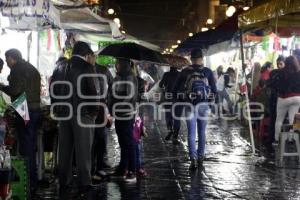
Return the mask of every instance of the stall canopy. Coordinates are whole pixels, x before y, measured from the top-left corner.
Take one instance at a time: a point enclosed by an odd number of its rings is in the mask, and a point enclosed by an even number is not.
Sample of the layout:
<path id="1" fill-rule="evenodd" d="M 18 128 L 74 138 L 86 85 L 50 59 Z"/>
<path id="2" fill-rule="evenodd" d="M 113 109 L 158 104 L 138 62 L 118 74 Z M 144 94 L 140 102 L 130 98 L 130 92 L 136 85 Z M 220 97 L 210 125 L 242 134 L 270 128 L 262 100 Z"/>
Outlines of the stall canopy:
<path id="1" fill-rule="evenodd" d="M 81 1 L 75 3 L 71 1 L 58 0 L 41 0 L 37 1 L 35 0 L 15 1 L 5 0 L 0 2 L 1 19 L 0 24 L 1 28 L 5 28 L 17 30 L 38 30 L 48 28 L 57 28 L 77 32 L 85 32 L 103 34 L 112 34 L 112 37 L 118 39 L 123 39 L 124 37 L 121 33 L 116 23 L 111 20 L 101 17 L 92 12 L 89 8 L 76 5 Z"/>
<path id="2" fill-rule="evenodd" d="M 281 36 L 300 35 L 300 0 L 271 0 L 266 3 L 252 9 L 242 14 L 238 17 L 239 27 L 244 30 L 248 30 L 253 28 L 257 28 L 264 29 L 271 28 L 276 34 L 276 32 Z"/>
<path id="3" fill-rule="evenodd" d="M 200 32 L 191 37 L 186 40 L 181 44 L 179 46 L 176 50 L 176 51 L 183 52 L 190 51 L 191 49 L 198 48 L 206 49 L 211 45 L 222 42 L 227 41 L 232 39 L 236 33 L 238 29 L 238 14 L 242 11 L 238 11 L 231 17 L 223 21 L 217 28 L 209 30 L 205 32 Z"/>
<path id="4" fill-rule="evenodd" d="M 112 42 L 114 41 L 109 34 L 101 34 L 83 33 L 78 33 L 77 35 L 77 39 L 83 41 L 90 43 L 98 44 L 100 42 Z M 122 42 L 135 43 L 139 44 L 145 47 L 155 51 L 160 51 L 160 47 L 151 43 L 141 40 L 138 39 L 130 35 L 126 34 L 124 34 L 125 38 Z"/>

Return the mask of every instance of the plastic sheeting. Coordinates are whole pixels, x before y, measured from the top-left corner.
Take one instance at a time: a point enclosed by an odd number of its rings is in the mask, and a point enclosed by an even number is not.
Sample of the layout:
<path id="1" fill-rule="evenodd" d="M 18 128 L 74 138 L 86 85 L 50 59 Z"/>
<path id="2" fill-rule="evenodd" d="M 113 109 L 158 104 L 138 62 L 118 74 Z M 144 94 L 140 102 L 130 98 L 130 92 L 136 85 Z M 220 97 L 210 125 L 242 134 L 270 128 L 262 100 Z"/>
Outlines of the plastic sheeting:
<path id="1" fill-rule="evenodd" d="M 85 8 L 61 9 L 55 5 L 65 5 L 64 3 L 68 3 L 67 5 L 71 5 L 72 2 L 63 0 L 58 1 L 44 0 L 38 0 L 40 1 L 32 0 L 21 0 L 16 3 L 12 1 L 5 0 L 0 2 L 0 6 L 2 15 L 9 18 L 9 22 L 8 26 L 3 27 L 3 23 L 0 27 L 4 28 L 16 30 L 38 30 L 50 28 L 53 25 L 58 28 L 71 31 L 78 32 L 86 32 L 102 34 L 111 34 L 113 38 L 118 39 L 124 39 L 124 37 L 121 33 L 119 29 L 117 24 L 113 21 L 99 16 L 92 12 L 89 8 Z"/>
<path id="2" fill-rule="evenodd" d="M 272 0 L 268 2 L 252 9 L 251 9 L 238 17 L 239 23 L 239 27 L 243 29 L 256 28 L 265 28 L 270 27 L 276 29 L 280 27 L 300 27 L 300 0 Z"/>

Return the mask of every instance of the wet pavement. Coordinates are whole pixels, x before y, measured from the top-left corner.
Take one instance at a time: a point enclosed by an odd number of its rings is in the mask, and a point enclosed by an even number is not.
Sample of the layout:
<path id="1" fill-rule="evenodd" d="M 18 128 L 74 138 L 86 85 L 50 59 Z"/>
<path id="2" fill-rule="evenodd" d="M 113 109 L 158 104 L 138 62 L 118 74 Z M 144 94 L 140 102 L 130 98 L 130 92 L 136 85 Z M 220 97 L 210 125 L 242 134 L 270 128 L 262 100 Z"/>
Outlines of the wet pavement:
<path id="1" fill-rule="evenodd" d="M 97 190 L 84 196 L 80 196 L 74 195 L 65 199 L 173 199 L 263 199 L 300 199 L 300 169 L 297 163 L 294 159 L 287 160 L 288 164 L 283 167 L 276 167 L 273 154 L 266 154 L 259 152 L 257 156 L 252 156 L 248 138 L 248 132 L 236 121 L 231 122 L 219 121 L 210 121 L 207 130 L 207 145 L 203 171 L 199 170 L 192 172 L 189 169 L 189 161 L 188 157 L 185 122 L 183 123 L 181 139 L 182 144 L 175 146 L 170 142 L 165 142 L 163 138 L 167 135 L 166 127 L 163 121 L 154 121 L 146 113 L 145 120 L 149 136 L 143 142 L 143 159 L 145 168 L 148 174 L 147 178 L 140 180 L 135 184 L 127 184 L 121 180 L 112 180 L 101 183 Z M 109 151 L 110 161 L 112 165 L 117 165 L 119 157 L 119 152 L 116 135 L 112 133 L 110 137 Z M 56 185 L 54 181 L 48 188 L 42 188 L 39 192 L 39 199 L 58 199 Z"/>

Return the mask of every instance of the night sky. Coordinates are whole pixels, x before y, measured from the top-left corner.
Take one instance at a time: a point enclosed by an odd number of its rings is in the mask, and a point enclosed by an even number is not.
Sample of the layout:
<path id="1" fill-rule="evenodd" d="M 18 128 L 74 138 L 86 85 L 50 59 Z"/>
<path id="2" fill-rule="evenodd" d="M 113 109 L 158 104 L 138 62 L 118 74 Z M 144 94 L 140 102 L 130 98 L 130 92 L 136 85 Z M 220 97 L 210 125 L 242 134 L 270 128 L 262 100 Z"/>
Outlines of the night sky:
<path id="1" fill-rule="evenodd" d="M 198 15 L 207 15 L 207 12 L 201 12 L 201 3 L 206 4 L 208 0 L 114 0 L 119 7 L 122 26 L 126 32 L 143 40 L 145 40 L 158 45 L 164 48 L 174 44 L 177 39 L 183 39 L 190 32 L 195 32 L 195 27 L 189 25 L 188 21 L 193 19 Z M 196 3 L 198 8 L 196 12 L 190 11 L 194 9 Z"/>

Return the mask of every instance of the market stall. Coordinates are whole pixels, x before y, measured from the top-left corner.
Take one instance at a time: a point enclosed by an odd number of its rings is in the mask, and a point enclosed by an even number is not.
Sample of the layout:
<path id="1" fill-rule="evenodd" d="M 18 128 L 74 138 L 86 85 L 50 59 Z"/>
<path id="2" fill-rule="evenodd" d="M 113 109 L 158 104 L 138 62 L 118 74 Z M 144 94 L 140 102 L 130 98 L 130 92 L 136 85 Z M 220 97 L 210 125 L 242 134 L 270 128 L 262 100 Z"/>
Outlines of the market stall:
<path id="1" fill-rule="evenodd" d="M 56 125 L 50 118 L 48 106 L 50 102 L 48 96 L 48 78 L 50 77 L 55 66 L 55 62 L 63 48 L 70 32 L 88 32 L 100 35 L 103 34 L 109 35 L 112 40 L 123 39 L 124 37 L 120 32 L 117 25 L 111 20 L 105 19 L 95 14 L 88 8 L 84 8 L 64 9 L 64 5 L 73 6 L 74 2 L 64 0 L 58 1 L 42 0 L 40 1 L 31 0 L 27 1 L 0 1 L 0 23 L 1 31 L 0 38 L 1 46 L 0 57 L 4 58 L 5 51 L 11 48 L 17 48 L 22 52 L 23 58 L 35 66 L 40 72 L 42 79 L 41 97 L 43 106 L 47 109 L 43 109 L 43 118 L 39 128 L 37 142 L 38 140 L 38 178 L 40 181 L 43 177 L 43 173 L 45 157 L 44 152 L 53 151 L 53 155 L 48 155 L 48 160 L 53 160 L 52 168 L 55 166 L 57 145 L 56 141 L 57 137 Z M 13 182 L 12 186 L 13 192 L 13 197 L 20 196 L 25 196 L 28 191 L 28 185 L 23 181 L 18 182 Z M 18 166 L 25 170 L 19 172 L 20 180 L 26 180 L 26 169 L 24 165 L 19 165 L 13 164 L 13 168 L 18 171 Z M 10 70 L 6 65 L 0 78 L 5 82 Z M 15 135 L 12 123 L 7 135 Z M 20 163 L 21 160 L 13 160 L 13 163 Z"/>

